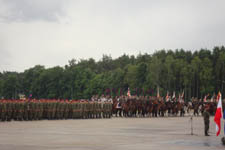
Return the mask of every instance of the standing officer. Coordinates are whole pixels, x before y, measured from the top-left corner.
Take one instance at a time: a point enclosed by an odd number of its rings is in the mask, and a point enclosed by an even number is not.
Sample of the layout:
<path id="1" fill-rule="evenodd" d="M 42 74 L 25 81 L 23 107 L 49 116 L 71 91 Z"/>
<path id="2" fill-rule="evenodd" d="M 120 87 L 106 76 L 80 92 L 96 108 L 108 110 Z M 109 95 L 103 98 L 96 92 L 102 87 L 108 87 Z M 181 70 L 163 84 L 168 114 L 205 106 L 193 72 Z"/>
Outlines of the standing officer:
<path id="1" fill-rule="evenodd" d="M 205 111 L 203 113 L 204 122 L 205 132 L 205 136 L 209 136 L 208 132 L 209 130 L 210 116 L 209 110 L 209 106 L 206 106 Z"/>

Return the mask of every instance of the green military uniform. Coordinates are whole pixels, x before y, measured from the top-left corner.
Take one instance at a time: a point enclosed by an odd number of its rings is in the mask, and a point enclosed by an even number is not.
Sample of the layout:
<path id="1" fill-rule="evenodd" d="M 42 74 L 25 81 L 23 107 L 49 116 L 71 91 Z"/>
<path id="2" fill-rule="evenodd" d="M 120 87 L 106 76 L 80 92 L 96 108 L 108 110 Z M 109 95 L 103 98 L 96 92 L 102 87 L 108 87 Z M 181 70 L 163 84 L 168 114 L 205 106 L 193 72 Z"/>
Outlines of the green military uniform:
<path id="1" fill-rule="evenodd" d="M 18 117 L 20 113 L 19 110 L 20 105 L 19 102 L 15 102 L 14 106 L 14 110 L 13 114 L 14 120 L 20 120 L 18 118 L 20 117 Z"/>
<path id="2" fill-rule="evenodd" d="M 54 102 L 52 104 L 52 119 L 55 119 L 56 117 L 56 108 L 57 104 L 58 103 Z"/>
<path id="3" fill-rule="evenodd" d="M 47 119 L 50 120 L 51 119 L 52 111 L 52 107 L 51 109 L 52 105 L 51 102 L 48 102 L 47 105 Z"/>
<path id="4" fill-rule="evenodd" d="M 2 101 L 0 101 L 0 121 L 2 117 Z"/>
<path id="5" fill-rule="evenodd" d="M 78 114 L 80 119 L 83 118 L 84 112 L 83 114 L 83 110 L 84 104 L 83 106 L 84 102 L 83 104 L 79 102 L 78 105 Z"/>
<path id="6" fill-rule="evenodd" d="M 113 105 L 110 101 L 109 104 L 109 118 L 113 117 L 112 116 L 112 109 Z"/>
<path id="7" fill-rule="evenodd" d="M 43 119 L 43 104 L 44 103 L 40 102 L 38 104 L 38 120 L 39 120 Z"/>
<path id="8" fill-rule="evenodd" d="M 55 119 L 60 119 L 60 103 L 58 102 L 57 101 L 56 106 Z"/>
<path id="9" fill-rule="evenodd" d="M 70 118 L 75 119 L 76 119 L 76 103 L 74 102 L 71 103 L 71 108 L 72 110 L 71 115 L 72 117 Z"/>
<path id="10" fill-rule="evenodd" d="M 102 111 L 101 107 L 101 103 L 100 102 L 96 102 L 96 116 L 97 118 L 101 118 L 101 113 Z"/>
<path id="11" fill-rule="evenodd" d="M 28 102 L 24 102 L 24 111 L 23 120 L 27 121 L 29 118 L 28 118 L 29 104 Z"/>
<path id="12" fill-rule="evenodd" d="M 42 104 L 43 110 L 42 115 L 42 119 L 47 119 L 47 102 L 43 101 Z"/>
<path id="13" fill-rule="evenodd" d="M 88 119 L 89 115 L 88 117 L 89 113 L 89 103 L 87 102 L 82 103 L 84 104 L 83 107 L 83 117 L 86 119 Z"/>
<path id="14" fill-rule="evenodd" d="M 107 118 L 106 117 L 107 106 L 105 102 L 104 102 L 102 107 L 103 109 L 103 118 Z"/>
<path id="15" fill-rule="evenodd" d="M 4 121 L 6 120 L 6 115 L 7 107 L 5 102 L 1 103 L 1 120 Z"/>
<path id="16" fill-rule="evenodd" d="M 33 102 L 28 102 L 28 118 L 29 120 L 33 120 L 33 115 L 34 117 L 33 112 Z"/>
<path id="17" fill-rule="evenodd" d="M 92 102 L 88 102 L 88 107 L 89 105 L 88 110 L 88 118 L 93 118 L 93 112 L 94 108 L 93 107 L 93 103 Z"/>
<path id="18" fill-rule="evenodd" d="M 60 119 L 64 119 L 64 113 L 65 107 L 64 102 L 60 102 Z"/>
<path id="19" fill-rule="evenodd" d="M 38 118 L 38 104 L 39 103 L 35 102 L 32 104 L 34 105 L 33 110 L 34 113 L 32 114 L 34 115 L 33 118 L 35 120 L 39 119 Z"/>
<path id="20" fill-rule="evenodd" d="M 7 121 L 11 121 L 12 117 L 12 110 L 13 112 L 12 105 L 12 104 L 9 100 L 6 104 L 7 110 Z"/>
<path id="21" fill-rule="evenodd" d="M 208 135 L 209 127 L 210 119 L 210 115 L 208 111 L 206 110 L 208 109 L 206 109 L 203 114 L 204 121 L 205 131 L 205 136 L 210 136 Z"/>
<path id="22" fill-rule="evenodd" d="M 73 106 L 70 100 L 69 105 L 69 113 L 68 117 L 71 119 L 73 118 Z"/>
<path id="23" fill-rule="evenodd" d="M 64 109 L 63 119 L 68 119 L 69 115 L 69 106 L 68 102 L 65 102 L 63 103 Z"/>

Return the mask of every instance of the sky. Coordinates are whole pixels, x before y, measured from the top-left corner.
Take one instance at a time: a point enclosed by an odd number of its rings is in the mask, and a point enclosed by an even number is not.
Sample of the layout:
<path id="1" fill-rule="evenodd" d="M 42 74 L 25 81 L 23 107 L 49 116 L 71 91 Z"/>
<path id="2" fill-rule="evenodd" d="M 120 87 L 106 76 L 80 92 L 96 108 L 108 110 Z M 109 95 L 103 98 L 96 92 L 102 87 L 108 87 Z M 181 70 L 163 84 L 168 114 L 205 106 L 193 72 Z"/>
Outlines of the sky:
<path id="1" fill-rule="evenodd" d="M 211 49 L 215 46 L 220 46 L 225 45 L 225 0 L 219 0 L 213 1 L 211 0 L 0 0 L 0 72 L 7 71 L 14 71 L 21 72 L 37 65 L 43 65 L 47 68 L 57 66 L 64 66 L 73 58 L 77 60 L 93 58 L 97 61 L 101 59 L 104 54 L 111 55 L 114 59 L 124 54 L 131 55 L 137 55 L 141 53 L 153 54 L 155 51 L 164 49 L 169 50 L 182 49 L 194 51 L 203 48 Z"/>

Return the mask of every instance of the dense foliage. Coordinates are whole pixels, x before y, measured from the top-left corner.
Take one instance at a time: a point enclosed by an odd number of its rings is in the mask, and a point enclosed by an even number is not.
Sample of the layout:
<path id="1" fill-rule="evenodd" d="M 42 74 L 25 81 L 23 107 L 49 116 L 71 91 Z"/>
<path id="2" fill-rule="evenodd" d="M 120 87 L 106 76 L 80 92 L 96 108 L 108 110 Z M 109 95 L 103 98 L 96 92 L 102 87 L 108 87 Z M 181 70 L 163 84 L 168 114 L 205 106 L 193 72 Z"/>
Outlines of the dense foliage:
<path id="1" fill-rule="evenodd" d="M 28 96 L 31 94 L 33 98 L 47 98 L 74 99 L 89 98 L 93 95 L 99 94 L 116 95 L 127 93 L 126 92 L 129 86 L 132 94 L 143 95 L 156 95 L 157 86 L 159 87 L 160 95 L 165 96 L 168 90 L 172 94 L 174 90 L 177 94 L 184 91 L 185 95 L 185 100 L 189 100 L 192 97 L 202 98 L 207 94 L 213 95 L 219 91 L 225 96 L 225 47 L 216 47 L 212 50 L 203 49 L 194 52 L 181 50 L 171 51 L 173 50 L 163 50 L 157 51 L 153 54 L 140 54 L 137 56 L 130 56 L 125 54 L 116 59 L 112 59 L 112 57 L 107 55 L 103 55 L 102 59 L 97 62 L 93 59 L 83 60 L 84 59 L 78 61 L 74 59 L 70 60 L 68 64 L 64 67 L 57 66 L 52 68 L 45 68 L 44 66 L 38 65 L 21 73 L 13 72 L 6 72 L 0 73 L 0 96 L 8 99 L 17 98 L 19 93 Z"/>

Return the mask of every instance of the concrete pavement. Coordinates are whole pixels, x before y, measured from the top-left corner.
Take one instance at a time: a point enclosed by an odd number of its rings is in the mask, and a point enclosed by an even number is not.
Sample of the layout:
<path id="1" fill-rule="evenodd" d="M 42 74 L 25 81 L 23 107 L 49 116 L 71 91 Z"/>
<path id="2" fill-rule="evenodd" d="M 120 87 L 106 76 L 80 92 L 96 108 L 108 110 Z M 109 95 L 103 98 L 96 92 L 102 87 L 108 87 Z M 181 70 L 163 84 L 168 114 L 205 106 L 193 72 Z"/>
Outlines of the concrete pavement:
<path id="1" fill-rule="evenodd" d="M 218 137 L 215 136 L 215 125 L 212 117 L 210 124 L 210 137 L 204 137 L 204 132 L 203 117 L 194 117 L 193 120 L 194 135 L 191 135 L 191 126 L 189 117 L 166 117 L 164 118 L 123 118 L 101 119 L 73 120 L 52 120 L 15 122 L 17 121 L 9 122 L 0 122 L 0 150 L 75 150 L 147 150 L 151 149 L 156 150 L 192 150 L 223 149 L 225 148 L 221 143 L 222 136 Z"/>

